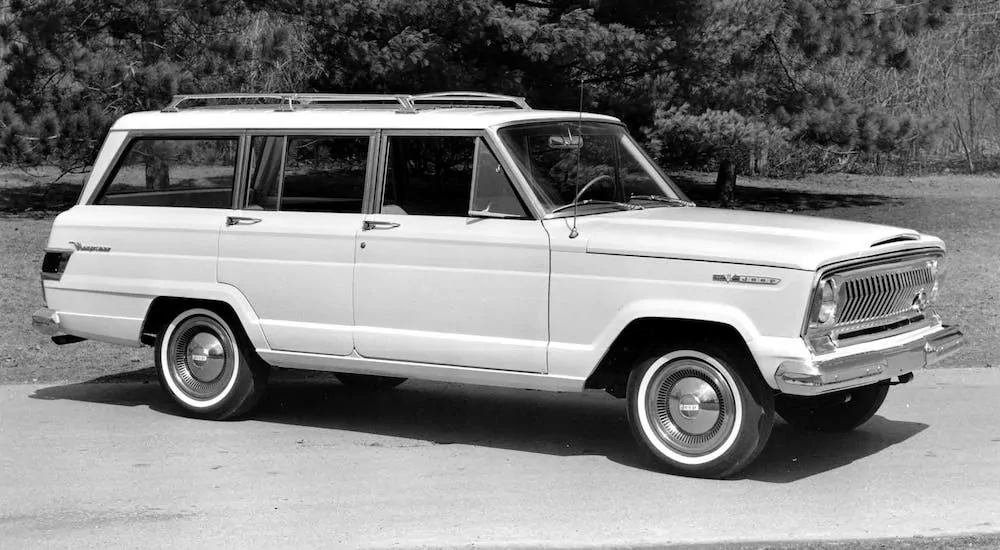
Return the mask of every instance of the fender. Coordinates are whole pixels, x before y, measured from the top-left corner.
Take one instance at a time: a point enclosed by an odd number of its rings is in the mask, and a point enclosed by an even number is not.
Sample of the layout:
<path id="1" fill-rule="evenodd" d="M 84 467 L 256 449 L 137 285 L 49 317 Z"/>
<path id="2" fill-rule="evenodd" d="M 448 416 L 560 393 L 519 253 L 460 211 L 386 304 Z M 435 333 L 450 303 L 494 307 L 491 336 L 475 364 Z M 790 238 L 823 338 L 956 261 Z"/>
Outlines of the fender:
<path id="1" fill-rule="evenodd" d="M 558 376 L 580 378 L 582 383 L 597 367 L 600 361 L 620 333 L 634 320 L 646 318 L 681 319 L 715 322 L 732 326 L 740 335 L 753 353 L 755 342 L 760 339 L 760 334 L 748 316 L 737 308 L 724 303 L 692 300 L 647 299 L 632 302 L 621 308 L 594 341 L 588 344 L 561 342 L 551 342 L 549 348 L 549 373 Z"/>

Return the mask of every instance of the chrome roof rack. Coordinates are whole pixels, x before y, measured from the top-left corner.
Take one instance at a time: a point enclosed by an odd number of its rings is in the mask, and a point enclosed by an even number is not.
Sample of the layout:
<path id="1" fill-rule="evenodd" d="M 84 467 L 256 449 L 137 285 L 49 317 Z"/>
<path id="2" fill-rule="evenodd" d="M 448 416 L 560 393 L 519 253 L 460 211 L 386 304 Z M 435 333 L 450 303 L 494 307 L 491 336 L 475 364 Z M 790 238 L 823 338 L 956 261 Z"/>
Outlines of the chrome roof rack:
<path id="1" fill-rule="evenodd" d="M 321 108 L 366 109 L 395 109 L 401 113 L 415 113 L 419 110 L 464 107 L 531 109 L 524 98 L 490 93 L 456 91 L 414 95 L 404 94 L 379 94 L 263 93 L 191 94 L 174 96 L 169 104 L 160 111 L 165 112 L 177 112 L 190 109 L 235 108 L 257 109 L 271 107 L 281 111 L 294 111 L 298 109 Z"/>
<path id="2" fill-rule="evenodd" d="M 510 107 L 527 110 L 531 108 L 523 97 L 510 96 L 490 93 L 459 91 L 449 92 L 430 93 L 408 96 L 416 104 L 438 105 L 445 106 L 467 106 L 472 105 L 498 107 Z"/>

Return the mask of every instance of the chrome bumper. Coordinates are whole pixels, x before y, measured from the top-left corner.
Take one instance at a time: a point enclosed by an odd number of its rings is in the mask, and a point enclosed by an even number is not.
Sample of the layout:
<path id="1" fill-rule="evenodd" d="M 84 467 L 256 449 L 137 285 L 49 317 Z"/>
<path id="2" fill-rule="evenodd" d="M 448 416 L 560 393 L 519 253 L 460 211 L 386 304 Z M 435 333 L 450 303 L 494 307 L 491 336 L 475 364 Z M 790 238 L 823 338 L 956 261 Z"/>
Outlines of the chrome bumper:
<path id="1" fill-rule="evenodd" d="M 49 336 L 53 336 L 61 332 L 61 328 L 59 322 L 59 317 L 57 312 L 48 308 L 43 308 L 36 311 L 32 316 L 32 325 L 34 329 L 43 334 Z"/>
<path id="2" fill-rule="evenodd" d="M 779 390 L 784 393 L 805 396 L 813 396 L 886 380 L 934 364 L 960 348 L 963 343 L 963 334 L 957 327 L 943 326 L 936 332 L 895 347 L 832 359 L 807 361 L 791 360 L 782 362 L 774 375 Z"/>

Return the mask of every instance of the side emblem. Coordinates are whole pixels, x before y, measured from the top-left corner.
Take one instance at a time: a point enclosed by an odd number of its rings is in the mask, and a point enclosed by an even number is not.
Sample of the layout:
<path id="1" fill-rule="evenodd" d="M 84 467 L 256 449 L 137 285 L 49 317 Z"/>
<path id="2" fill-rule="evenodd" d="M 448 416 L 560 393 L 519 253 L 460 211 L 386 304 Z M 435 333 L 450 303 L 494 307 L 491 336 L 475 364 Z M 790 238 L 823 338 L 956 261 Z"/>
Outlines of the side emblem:
<path id="1" fill-rule="evenodd" d="M 749 284 L 762 285 L 775 285 L 780 283 L 781 279 L 771 277 L 753 276 L 730 274 L 714 274 L 711 279 L 716 282 Z"/>
<path id="2" fill-rule="evenodd" d="M 101 252 L 110 252 L 111 248 L 107 246 L 101 245 L 86 245 L 76 241 L 69 241 L 76 251 Z"/>

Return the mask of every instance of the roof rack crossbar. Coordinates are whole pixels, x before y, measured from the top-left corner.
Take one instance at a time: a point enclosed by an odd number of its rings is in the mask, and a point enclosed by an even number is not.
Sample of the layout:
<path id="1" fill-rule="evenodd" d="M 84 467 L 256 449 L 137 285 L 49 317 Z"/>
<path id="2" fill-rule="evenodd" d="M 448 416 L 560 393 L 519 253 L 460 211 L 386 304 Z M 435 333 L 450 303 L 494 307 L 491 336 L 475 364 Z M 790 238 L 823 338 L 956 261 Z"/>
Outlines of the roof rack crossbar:
<path id="1" fill-rule="evenodd" d="M 386 94 L 277 93 L 224 93 L 176 95 L 161 112 L 178 112 L 185 108 L 185 104 L 194 104 L 204 102 L 212 104 L 198 106 L 229 107 L 275 105 L 279 110 L 294 111 L 296 105 L 304 106 L 337 105 L 350 105 L 374 107 L 397 108 L 398 112 L 411 113 L 417 112 L 417 103 L 446 103 L 450 105 L 493 105 L 502 102 L 519 109 L 530 109 L 524 98 L 490 93 L 458 91 L 422 94 L 417 95 L 401 94 L 392 95 Z"/>

